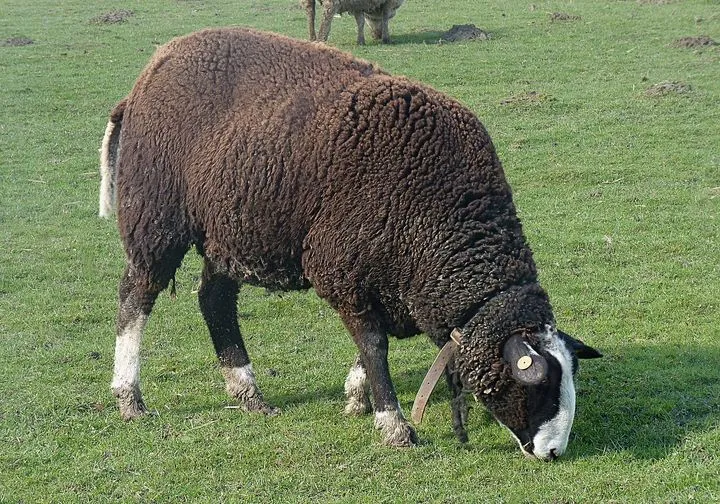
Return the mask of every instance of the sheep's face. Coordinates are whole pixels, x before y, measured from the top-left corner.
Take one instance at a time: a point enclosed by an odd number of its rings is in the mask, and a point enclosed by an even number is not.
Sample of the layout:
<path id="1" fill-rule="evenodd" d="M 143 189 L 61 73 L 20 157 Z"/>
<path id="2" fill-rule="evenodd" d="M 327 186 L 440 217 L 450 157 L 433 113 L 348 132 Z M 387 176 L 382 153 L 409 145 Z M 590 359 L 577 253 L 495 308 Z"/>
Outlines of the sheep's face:
<path id="1" fill-rule="evenodd" d="M 374 39 L 380 39 L 382 36 L 383 26 L 385 22 L 382 11 L 371 13 L 365 13 L 365 19 L 371 29 L 372 33 Z M 391 19 L 396 15 L 397 7 L 390 9 L 388 13 L 387 20 Z"/>
<path id="2" fill-rule="evenodd" d="M 475 391 L 498 421 L 509 430 L 527 456 L 549 461 L 561 456 L 566 449 L 575 413 L 575 395 L 574 376 L 577 369 L 578 358 L 592 358 L 601 356 L 597 351 L 547 325 L 545 330 L 529 338 L 516 335 L 509 338 L 504 344 L 502 362 L 496 362 L 493 367 L 505 377 L 493 387 Z"/>

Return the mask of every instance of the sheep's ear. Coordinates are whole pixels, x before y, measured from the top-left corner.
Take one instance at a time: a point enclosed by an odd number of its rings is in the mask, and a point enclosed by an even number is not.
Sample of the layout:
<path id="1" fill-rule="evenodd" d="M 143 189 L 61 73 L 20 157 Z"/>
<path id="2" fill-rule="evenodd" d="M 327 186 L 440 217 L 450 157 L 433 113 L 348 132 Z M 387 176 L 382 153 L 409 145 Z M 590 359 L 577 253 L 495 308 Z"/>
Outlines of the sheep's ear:
<path id="1" fill-rule="evenodd" d="M 546 378 L 548 370 L 548 366 L 544 357 L 538 353 L 519 335 L 514 335 L 507 340 L 503 348 L 503 358 L 511 367 L 513 377 L 522 384 L 531 385 L 537 385 Z"/>
<path id="2" fill-rule="evenodd" d="M 600 352 L 567 334 L 562 331 L 558 330 L 558 334 L 567 344 L 569 348 L 575 355 L 579 359 L 590 359 L 603 357 Z"/>

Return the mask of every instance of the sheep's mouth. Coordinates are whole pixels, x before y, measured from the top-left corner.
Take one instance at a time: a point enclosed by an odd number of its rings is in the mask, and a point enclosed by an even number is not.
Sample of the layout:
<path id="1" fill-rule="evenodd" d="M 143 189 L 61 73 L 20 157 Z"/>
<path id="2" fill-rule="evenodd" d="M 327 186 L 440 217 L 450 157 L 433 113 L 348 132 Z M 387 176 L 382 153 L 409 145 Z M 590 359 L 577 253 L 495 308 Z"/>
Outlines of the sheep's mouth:
<path id="1" fill-rule="evenodd" d="M 532 441 L 530 441 L 524 444 L 523 444 L 519 442 L 520 448 L 523 453 L 527 459 L 528 458 L 535 459 L 536 457 L 533 452 L 534 448 Z"/>
<path id="2" fill-rule="evenodd" d="M 519 442 L 521 450 L 526 458 L 540 460 L 546 462 L 551 462 L 557 459 L 558 457 L 555 449 L 551 449 L 547 456 L 539 456 L 534 453 L 535 448 L 533 443 L 534 442 L 530 441 L 524 444 L 520 443 Z"/>
<path id="3" fill-rule="evenodd" d="M 529 459 L 540 460 L 547 462 L 555 460 L 558 456 L 555 449 L 551 450 L 548 456 L 542 457 L 535 454 L 535 447 L 532 439 L 525 442 L 522 441 L 523 434 L 518 435 L 509 428 L 500 422 L 498 422 L 502 425 L 509 431 L 518 444 L 524 456 Z"/>

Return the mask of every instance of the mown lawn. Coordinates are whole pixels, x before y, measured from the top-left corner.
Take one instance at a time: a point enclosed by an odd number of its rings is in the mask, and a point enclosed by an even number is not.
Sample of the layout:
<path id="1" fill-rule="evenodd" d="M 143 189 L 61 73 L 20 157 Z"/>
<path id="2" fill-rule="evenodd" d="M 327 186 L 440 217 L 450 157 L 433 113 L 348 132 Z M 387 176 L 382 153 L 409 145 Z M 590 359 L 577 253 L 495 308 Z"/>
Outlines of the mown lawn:
<path id="1" fill-rule="evenodd" d="M 347 15 L 333 21 L 330 43 L 395 72 L 426 83 L 460 100 L 478 114 L 494 138 L 560 327 L 605 352 L 604 359 L 584 363 L 578 379 L 578 413 L 568 455 L 553 465 L 524 459 L 509 435 L 478 407 L 471 412 L 469 445 L 461 447 L 452 435 L 447 390 L 440 386 L 418 431 L 423 443 L 415 449 L 395 450 L 381 445 L 371 419 L 342 416 L 344 377 L 355 353 L 351 342 L 333 311 L 312 292 L 272 295 L 249 287 L 241 293 L 241 323 L 265 396 L 284 411 L 271 419 L 232 410 L 195 298 L 200 261 L 191 253 L 178 275 L 178 299 L 162 295 L 145 334 L 142 377 L 145 399 L 156 414 L 132 423 L 121 422 L 110 391 L 117 283 L 125 260 L 113 222 L 97 219 L 98 149 L 110 108 L 127 93 L 157 44 L 205 26 L 244 25 L 306 38 L 304 13 L 295 0 L 153 0 L 121 2 L 4 0 L 0 6 L 0 302 L 0 502 L 539 502 L 720 502 L 720 45 L 687 47 L 676 40 L 705 35 L 720 43 L 720 4 L 717 0 L 549 1 L 407 0 L 391 23 L 394 45 L 355 47 L 355 20 Z M 434 352 L 426 338 L 392 342 L 391 364 L 402 406 L 407 412 Z M 471 23 L 491 33 L 490 41 L 436 42 L 450 26 Z"/>

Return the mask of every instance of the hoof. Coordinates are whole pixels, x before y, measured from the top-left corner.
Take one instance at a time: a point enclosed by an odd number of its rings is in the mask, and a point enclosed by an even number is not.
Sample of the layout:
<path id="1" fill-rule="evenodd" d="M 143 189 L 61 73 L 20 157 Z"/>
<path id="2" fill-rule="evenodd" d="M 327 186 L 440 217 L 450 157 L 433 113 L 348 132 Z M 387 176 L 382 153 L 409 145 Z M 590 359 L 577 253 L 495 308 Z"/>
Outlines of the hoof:
<path id="1" fill-rule="evenodd" d="M 390 432 L 383 431 L 384 438 L 383 443 L 388 446 L 395 447 L 412 447 L 418 444 L 418 439 L 415 429 L 405 421 L 404 425 L 399 425 Z"/>
<path id="2" fill-rule="evenodd" d="M 246 412 L 259 413 L 268 416 L 276 416 L 282 413 L 280 409 L 271 405 L 267 403 L 261 398 L 253 397 L 241 403 L 241 409 Z"/>
<path id="3" fill-rule="evenodd" d="M 137 418 L 146 414 L 148 410 L 144 403 L 139 389 L 135 388 L 136 389 L 117 389 L 112 391 L 117 400 L 120 413 L 122 419 L 128 421 Z"/>
<path id="4" fill-rule="evenodd" d="M 388 410 L 389 411 L 376 412 L 375 426 L 382 431 L 383 439 L 383 443 L 388 446 L 395 447 L 410 447 L 415 446 L 418 442 L 416 431 L 404 417 L 398 411 Z"/>

